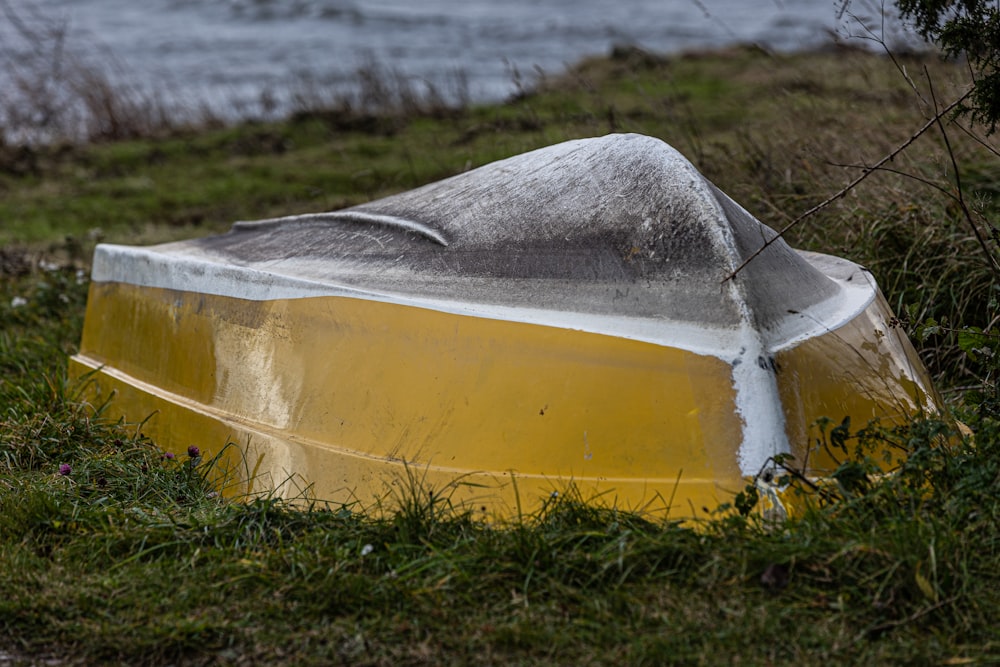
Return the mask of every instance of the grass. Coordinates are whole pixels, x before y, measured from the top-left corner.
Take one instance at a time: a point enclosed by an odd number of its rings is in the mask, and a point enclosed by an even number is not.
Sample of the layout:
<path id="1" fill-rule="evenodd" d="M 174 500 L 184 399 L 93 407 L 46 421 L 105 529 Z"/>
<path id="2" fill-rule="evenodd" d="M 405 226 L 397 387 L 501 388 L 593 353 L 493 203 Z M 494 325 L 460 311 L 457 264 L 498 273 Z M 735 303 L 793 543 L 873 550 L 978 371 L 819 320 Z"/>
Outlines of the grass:
<path id="1" fill-rule="evenodd" d="M 768 224 L 779 227 L 840 189 L 856 172 L 911 136 L 928 111 L 889 60 L 851 51 L 784 56 L 740 49 L 669 59 L 628 51 L 583 63 L 569 75 L 505 105 L 401 114 L 312 109 L 284 122 L 169 132 L 128 140 L 26 147 L 0 144 L 0 268 L 0 662 L 75 664 L 994 664 L 1000 661 L 1000 425 L 990 338 L 976 342 L 972 357 L 949 336 L 948 328 L 992 323 L 996 284 L 955 202 L 912 176 L 950 187 L 950 161 L 938 137 L 926 135 L 892 163 L 900 173 L 880 172 L 791 232 L 793 244 L 846 256 L 870 266 L 899 313 L 920 324 L 922 352 L 943 387 L 975 386 L 948 394 L 976 435 L 976 444 L 942 440 L 942 425 L 928 420 L 887 434 L 912 454 L 900 474 L 876 484 L 844 484 L 834 496 L 777 529 L 734 511 L 694 528 L 586 504 L 569 488 L 536 514 L 502 526 L 479 522 L 450 507 L 448 499 L 413 483 L 399 513 L 371 518 L 346 507 L 296 506 L 265 496 L 236 503 L 218 498 L 211 483 L 218 462 L 195 457 L 168 458 L 132 424 L 111 423 L 79 404 L 65 378 L 65 359 L 78 342 L 87 289 L 84 270 L 94 241 L 147 242 L 225 231 L 233 220 L 338 208 L 403 189 L 556 141 L 619 130 L 660 136 L 689 156 L 704 173 Z M 966 184 L 984 219 L 995 218 L 1000 177 L 995 156 L 951 123 L 947 124 Z M 941 100 L 959 87 L 961 68 L 931 59 L 906 62 L 908 72 L 927 67 Z"/>

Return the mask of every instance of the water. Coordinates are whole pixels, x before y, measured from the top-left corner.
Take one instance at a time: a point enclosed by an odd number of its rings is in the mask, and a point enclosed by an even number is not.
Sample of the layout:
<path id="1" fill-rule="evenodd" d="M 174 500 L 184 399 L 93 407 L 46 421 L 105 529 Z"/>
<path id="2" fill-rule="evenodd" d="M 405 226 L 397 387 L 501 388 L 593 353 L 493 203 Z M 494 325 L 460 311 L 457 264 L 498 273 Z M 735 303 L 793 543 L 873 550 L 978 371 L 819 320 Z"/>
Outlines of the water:
<path id="1" fill-rule="evenodd" d="M 290 103 L 290 91 L 307 85 L 335 89 L 356 85 L 358 69 L 375 63 L 418 84 L 431 83 L 444 95 L 477 101 L 496 100 L 514 93 L 520 81 L 529 85 L 539 71 L 555 75 L 587 55 L 605 54 L 615 45 L 629 44 L 662 54 L 751 42 L 777 51 L 815 48 L 858 28 L 843 11 L 844 0 L 471 0 L 35 0 L 0 0 L 0 55 L 20 64 L 43 55 L 95 63 L 113 71 L 114 80 L 156 95 L 164 105 L 182 108 L 203 107 L 234 115 L 281 111 Z M 9 90 L 16 68 L 0 68 L 0 91 Z M 861 0 L 855 0 L 849 10 L 871 14 Z"/>

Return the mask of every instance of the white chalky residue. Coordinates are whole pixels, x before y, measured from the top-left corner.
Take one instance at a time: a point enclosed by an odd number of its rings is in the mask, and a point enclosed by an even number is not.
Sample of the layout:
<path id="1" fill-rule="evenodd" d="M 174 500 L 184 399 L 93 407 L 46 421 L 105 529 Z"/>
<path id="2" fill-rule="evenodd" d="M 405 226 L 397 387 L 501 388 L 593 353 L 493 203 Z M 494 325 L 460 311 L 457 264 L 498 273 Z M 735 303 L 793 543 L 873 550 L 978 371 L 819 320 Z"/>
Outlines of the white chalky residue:
<path id="1" fill-rule="evenodd" d="M 216 364 L 216 399 L 224 401 L 229 394 L 239 396 L 246 412 L 245 416 L 278 429 L 288 429 L 296 406 L 300 403 L 302 387 L 283 379 L 299 377 L 305 372 L 302 368 L 300 373 L 287 373 L 288 359 L 277 360 L 272 330 L 231 325 L 214 327 L 212 332 Z"/>
<path id="2" fill-rule="evenodd" d="M 754 326 L 755 319 L 746 299 L 743 283 L 737 280 L 727 280 L 722 288 L 729 291 L 731 301 L 737 305 L 741 322 L 738 347 L 739 353 L 736 359 L 731 360 L 736 412 L 742 423 L 743 438 L 738 451 L 738 462 L 743 476 L 753 476 L 759 473 L 773 455 L 791 452 L 785 429 L 785 418 L 769 350 L 760 331 Z M 739 257 L 730 227 L 720 226 L 716 228 L 718 242 L 726 246 L 724 255 L 734 262 L 730 269 L 736 270 L 735 260 Z M 715 202 L 715 215 L 725 216 L 714 197 L 701 200 Z M 714 213 L 706 210 L 706 216 Z"/>
<path id="3" fill-rule="evenodd" d="M 775 372 L 771 367 L 768 351 L 764 348 L 757 332 L 749 327 L 744 327 L 743 334 L 742 354 L 733 362 L 733 384 L 735 391 L 736 411 L 743 424 L 743 440 L 738 451 L 738 462 L 743 476 L 753 476 L 759 473 L 774 455 L 791 451 L 785 428 L 785 419 L 778 390 Z"/>
<path id="4" fill-rule="evenodd" d="M 652 318 L 604 315 L 431 298 L 420 298 L 361 289 L 332 282 L 297 278 L 247 267 L 226 267 L 208 260 L 159 253 L 152 249 L 102 244 L 95 254 L 92 277 L 95 282 L 117 282 L 145 287 L 179 290 L 253 301 L 306 298 L 323 296 L 356 298 L 481 318 L 525 323 L 613 336 L 671 347 L 732 362 L 734 353 L 740 349 L 744 334 L 739 329 Z M 786 327 L 768 333 L 767 342 L 771 350 L 782 346 L 793 336 L 796 341 L 834 329 L 851 319 L 871 301 L 875 289 L 868 283 L 859 283 L 852 289 L 842 289 L 838 297 L 816 306 L 814 318 L 803 314 L 790 317 Z"/>
<path id="5" fill-rule="evenodd" d="M 770 361 L 771 355 L 760 331 L 756 328 L 754 315 L 750 308 L 746 297 L 744 283 L 738 280 L 727 280 L 719 287 L 728 292 L 730 302 L 737 306 L 740 322 L 737 345 L 734 349 L 738 351 L 737 357 L 728 359 L 733 367 L 732 375 L 736 412 L 742 423 L 742 440 L 736 456 L 743 476 L 755 476 L 775 454 L 791 452 L 785 429 L 785 419 L 777 385 L 777 379 Z M 673 198 L 678 201 L 687 201 L 695 216 L 703 220 L 726 220 L 726 215 L 721 205 L 711 192 L 708 184 L 691 164 L 674 150 L 675 168 L 678 172 L 688 172 L 692 180 L 685 186 L 696 193 L 677 193 Z M 740 255 L 730 226 L 721 224 L 707 227 L 710 241 L 716 246 L 716 256 L 725 258 L 730 272 L 737 268 Z"/>
<path id="6" fill-rule="evenodd" d="M 233 228 L 243 231 L 248 231 L 266 228 L 270 226 L 294 223 L 353 222 L 363 224 L 380 224 L 395 228 L 403 229 L 423 235 L 446 247 L 449 245 L 447 239 L 437 230 L 430 226 L 396 216 L 347 211 L 327 213 L 308 214 L 250 221 L 239 221 L 233 224 Z"/>

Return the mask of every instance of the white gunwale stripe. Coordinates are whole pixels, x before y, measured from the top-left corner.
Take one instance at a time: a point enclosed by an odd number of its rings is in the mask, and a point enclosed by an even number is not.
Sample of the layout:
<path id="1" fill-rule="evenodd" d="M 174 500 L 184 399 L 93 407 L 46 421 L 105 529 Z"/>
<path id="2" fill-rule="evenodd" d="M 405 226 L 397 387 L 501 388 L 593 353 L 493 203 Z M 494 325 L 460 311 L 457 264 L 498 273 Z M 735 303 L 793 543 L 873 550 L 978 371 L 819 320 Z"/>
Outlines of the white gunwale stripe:
<path id="1" fill-rule="evenodd" d="M 369 300 L 439 311 L 458 315 L 554 327 L 635 340 L 720 358 L 732 364 L 743 339 L 741 329 L 708 326 L 695 323 L 664 319 L 606 315 L 418 297 L 367 290 L 326 281 L 299 278 L 248 267 L 225 265 L 207 260 L 164 253 L 149 248 L 103 244 L 96 249 L 91 277 L 94 282 L 112 282 L 257 301 L 333 296 Z M 794 346 L 803 340 L 832 331 L 853 319 L 871 303 L 877 293 L 874 285 L 865 273 L 866 280 L 849 282 L 836 277 L 830 277 L 840 288 L 837 295 L 800 312 L 789 314 L 778 330 L 762 332 L 771 353 Z"/>

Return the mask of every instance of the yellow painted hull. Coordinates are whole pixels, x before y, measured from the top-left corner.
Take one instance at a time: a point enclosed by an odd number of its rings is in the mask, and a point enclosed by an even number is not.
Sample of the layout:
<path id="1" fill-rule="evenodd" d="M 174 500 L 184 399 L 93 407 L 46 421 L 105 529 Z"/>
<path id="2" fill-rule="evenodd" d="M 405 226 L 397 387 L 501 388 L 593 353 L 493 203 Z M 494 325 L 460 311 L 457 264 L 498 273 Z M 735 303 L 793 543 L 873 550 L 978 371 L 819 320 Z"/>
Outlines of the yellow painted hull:
<path id="1" fill-rule="evenodd" d="M 614 135 L 565 143 L 513 157 L 421 188 L 340 211 L 235 224 L 228 234 L 146 248 L 105 245 L 97 247 L 83 340 L 70 370 L 89 381 L 91 399 L 135 424 L 163 447 L 182 452 L 192 444 L 209 453 L 224 451 L 238 477 L 234 491 L 260 490 L 369 508 L 389 507 L 420 484 L 476 511 L 506 515 L 532 507 L 572 483 L 585 499 L 680 518 L 712 511 L 785 458 L 809 476 L 827 476 L 839 461 L 817 441 L 816 419 L 895 422 L 939 406 L 925 372 L 905 337 L 887 324 L 891 314 L 866 270 L 844 259 L 797 251 L 702 177 L 678 152 L 651 136 Z"/>
<path id="2" fill-rule="evenodd" d="M 733 453 L 744 426 L 736 410 L 731 365 L 718 358 L 637 340 L 533 324 L 472 317 L 399 304 L 336 296 L 259 301 L 109 282 L 92 284 L 81 351 L 71 361 L 71 373 L 88 377 L 90 398 L 98 404 L 113 396 L 110 413 L 142 424 L 142 431 L 163 447 L 182 453 L 192 443 L 213 454 L 227 446 L 237 479 L 232 491 L 274 490 L 283 495 L 373 507 L 394 505 L 413 478 L 477 511 L 506 515 L 531 508 L 572 481 L 583 496 L 621 507 L 677 517 L 700 515 L 731 499 L 748 482 Z M 816 417 L 899 420 L 933 399 L 909 345 L 886 325 L 886 308 L 879 297 L 855 321 L 775 355 L 791 453 L 817 476 L 829 473 L 836 464 L 811 441 L 810 425 Z"/>

